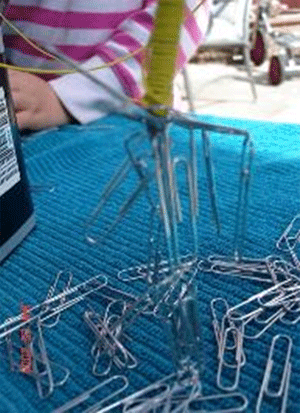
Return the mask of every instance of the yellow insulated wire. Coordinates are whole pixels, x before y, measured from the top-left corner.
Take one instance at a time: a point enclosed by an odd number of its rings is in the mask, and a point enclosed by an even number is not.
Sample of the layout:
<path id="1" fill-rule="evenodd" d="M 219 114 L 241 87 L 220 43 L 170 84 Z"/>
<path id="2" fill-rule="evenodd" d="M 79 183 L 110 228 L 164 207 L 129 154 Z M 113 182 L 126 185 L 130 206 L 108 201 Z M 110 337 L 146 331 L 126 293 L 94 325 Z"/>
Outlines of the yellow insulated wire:
<path id="1" fill-rule="evenodd" d="M 16 71 L 32 73 L 37 74 L 53 74 L 62 75 L 66 74 L 77 73 L 77 69 L 40 69 L 32 67 L 22 67 L 4 63 L 0 63 L 0 67 L 8 69 L 16 70 Z M 124 56 L 102 65 L 88 70 L 88 71 L 92 72 L 97 70 L 101 70 L 115 65 L 127 60 L 137 54 L 144 50 L 144 47 L 141 48 Z"/>
<path id="2" fill-rule="evenodd" d="M 173 81 L 175 74 L 176 64 L 181 28 L 184 18 L 184 10 L 185 0 L 160 0 L 158 6 L 155 22 L 154 30 L 148 47 L 150 55 L 148 57 L 149 61 L 146 69 L 148 70 L 145 81 L 146 94 L 143 101 L 146 105 L 162 104 L 172 106 L 173 94 Z"/>
<path id="3" fill-rule="evenodd" d="M 54 74 L 61 75 L 73 73 L 77 71 L 74 69 L 40 69 L 32 67 L 21 67 L 4 63 L 0 63 L 0 67 L 11 69 L 23 72 L 26 72 L 38 74 Z M 1 13 L 0 14 L 1 19 L 14 31 L 21 37 L 31 46 L 42 54 L 49 57 L 53 60 L 60 61 L 59 58 L 46 51 L 42 48 L 37 45 L 20 30 L 13 24 Z M 144 50 L 144 47 L 142 47 L 130 53 L 129 53 L 124 56 L 102 65 L 91 69 L 88 71 L 94 71 L 104 69 L 108 67 L 111 67 L 129 59 Z"/>
<path id="4" fill-rule="evenodd" d="M 30 45 L 36 50 L 51 58 L 52 59 L 57 60 L 57 58 L 53 55 L 45 51 L 43 51 L 33 42 L 27 37 L 25 36 L 21 30 L 20 30 L 7 19 L 3 14 L 4 13 L 0 13 L 0 16 L 3 21 L 14 31 L 21 37 Z"/>

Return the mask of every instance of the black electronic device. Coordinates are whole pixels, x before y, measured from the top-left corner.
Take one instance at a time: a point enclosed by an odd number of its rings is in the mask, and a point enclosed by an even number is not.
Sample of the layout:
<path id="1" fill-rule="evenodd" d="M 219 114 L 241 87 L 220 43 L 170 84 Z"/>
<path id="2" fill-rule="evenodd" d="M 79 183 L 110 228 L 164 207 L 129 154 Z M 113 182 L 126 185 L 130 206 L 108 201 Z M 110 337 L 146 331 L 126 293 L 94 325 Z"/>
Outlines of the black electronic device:
<path id="1" fill-rule="evenodd" d="M 10 93 L 7 72 L 5 69 L 0 67 L 0 262 L 4 260 L 19 244 L 31 230 L 34 226 L 35 222 L 33 205 L 30 194 L 22 153 L 21 145 Z M 0 24 L 0 62 L 5 62 L 4 49 L 2 34 L 2 28 Z M 0 11 L 2 12 L 7 2 L 0 0 Z"/>

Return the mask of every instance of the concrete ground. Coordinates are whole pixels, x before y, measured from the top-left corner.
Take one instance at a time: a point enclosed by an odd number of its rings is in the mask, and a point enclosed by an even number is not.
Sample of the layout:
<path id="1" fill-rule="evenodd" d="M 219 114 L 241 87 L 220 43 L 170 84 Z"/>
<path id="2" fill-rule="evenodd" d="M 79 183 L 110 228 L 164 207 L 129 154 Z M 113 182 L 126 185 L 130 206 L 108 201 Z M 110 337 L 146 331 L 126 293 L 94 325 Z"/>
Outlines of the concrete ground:
<path id="1" fill-rule="evenodd" d="M 261 120 L 268 120 L 276 122 L 283 122 L 296 123 L 300 122 L 300 64 L 293 76 L 290 76 L 278 86 L 272 86 L 268 84 L 268 61 L 261 66 L 254 69 L 255 84 L 258 97 L 256 102 L 253 101 L 253 97 L 247 74 L 244 68 L 240 65 L 228 65 L 224 63 L 194 63 L 188 65 L 188 72 L 190 79 L 196 112 L 199 113 L 227 117 L 247 118 Z M 177 81 L 183 98 L 181 102 L 181 108 L 186 110 L 187 104 L 183 85 L 183 81 L 180 77 Z"/>

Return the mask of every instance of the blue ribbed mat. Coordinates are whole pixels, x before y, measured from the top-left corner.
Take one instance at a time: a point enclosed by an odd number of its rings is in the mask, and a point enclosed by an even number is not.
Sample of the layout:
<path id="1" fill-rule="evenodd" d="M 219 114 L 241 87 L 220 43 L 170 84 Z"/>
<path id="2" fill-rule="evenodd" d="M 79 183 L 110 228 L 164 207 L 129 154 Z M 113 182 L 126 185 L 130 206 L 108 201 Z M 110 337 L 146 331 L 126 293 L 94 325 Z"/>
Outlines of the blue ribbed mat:
<path id="1" fill-rule="evenodd" d="M 20 312 L 20 302 L 32 305 L 43 300 L 50 282 L 59 270 L 71 270 L 77 283 L 97 274 L 105 274 L 112 285 L 137 294 L 142 288 L 140 284 L 127 284 L 116 279 L 118 270 L 146 262 L 149 215 L 145 198 L 140 199 L 120 226 L 100 246 L 89 246 L 84 242 L 83 227 L 86 218 L 96 204 L 101 190 L 124 156 L 123 139 L 134 131 L 143 130 L 143 126 L 115 115 L 87 126 L 69 126 L 33 135 L 24 139 L 23 147 L 31 185 L 54 185 L 54 192 L 40 191 L 33 194 L 37 220 L 37 227 L 22 244 L 1 266 L 0 305 L 0 320 Z M 256 150 L 249 208 L 248 229 L 245 244 L 245 256 L 262 257 L 276 253 L 275 242 L 292 218 L 300 211 L 300 125 L 282 124 L 218 118 L 207 116 L 200 120 L 246 129 L 251 133 Z M 90 351 L 93 340 L 81 318 L 83 306 L 79 305 L 64 313 L 58 326 L 51 330 L 45 330 L 45 339 L 50 358 L 55 362 L 70 369 L 71 376 L 65 385 L 57 388 L 48 400 L 39 400 L 33 379 L 9 371 L 3 359 L 4 348 L 1 349 L 0 380 L 0 413 L 47 413 L 100 381 L 91 374 L 92 361 Z M 212 135 L 212 150 L 222 225 L 221 235 L 217 236 L 211 217 L 202 158 L 201 139 L 199 133 L 199 194 L 200 198 L 199 257 L 206 257 L 211 254 L 232 254 L 232 248 L 241 143 L 241 138 Z M 217 363 L 216 344 L 214 339 L 209 306 L 212 298 L 223 296 L 233 305 L 260 290 L 260 286 L 251 281 L 207 274 L 198 274 L 200 312 L 202 325 L 205 360 L 203 386 L 205 394 L 220 392 L 215 385 Z M 139 360 L 138 368 L 129 372 L 130 391 L 140 388 L 173 371 L 166 329 L 156 320 L 141 318 L 129 329 L 130 347 Z M 255 405 L 272 336 L 278 332 L 290 334 L 294 339 L 292 374 L 287 412 L 300 412 L 300 351 L 299 326 L 290 327 L 277 324 L 258 340 L 245 342 L 247 364 L 243 367 L 239 389 L 249 398 L 249 413 L 255 412 Z M 109 224 L 134 180 L 130 175 L 127 187 L 122 187 L 105 209 L 98 227 Z M 173 132 L 174 147 L 186 151 L 186 133 L 174 127 Z M 181 236 L 181 253 L 191 250 L 191 237 L 184 224 Z M 280 411 L 270 403 L 264 407 L 264 413 Z M 182 189 L 183 205 L 186 205 L 187 190 Z M 185 182 L 184 177 L 179 176 L 180 184 Z"/>

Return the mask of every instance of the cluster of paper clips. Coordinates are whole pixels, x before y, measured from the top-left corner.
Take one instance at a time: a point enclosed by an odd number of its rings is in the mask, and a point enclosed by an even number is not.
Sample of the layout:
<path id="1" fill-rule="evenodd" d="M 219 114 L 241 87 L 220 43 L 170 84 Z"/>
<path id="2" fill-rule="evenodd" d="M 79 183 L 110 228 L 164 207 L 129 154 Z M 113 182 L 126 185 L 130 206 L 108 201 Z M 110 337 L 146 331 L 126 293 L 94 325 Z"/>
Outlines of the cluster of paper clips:
<path id="1" fill-rule="evenodd" d="M 190 203 L 190 215 L 194 249 L 193 253 L 182 257 L 179 252 L 177 226 L 182 220 L 181 202 L 175 177 L 177 157 L 171 159 L 170 138 L 160 131 L 150 140 L 153 151 L 149 153 L 149 139 L 136 133 L 124 142 L 128 157 L 107 186 L 86 227 L 86 237 L 89 242 L 97 242 L 102 238 L 92 236 L 89 232 L 112 193 L 125 178 L 132 166 L 138 177 L 139 183 L 122 207 L 114 222 L 104 231 L 105 236 L 113 230 L 141 194 L 145 193 L 151 207 L 148 263 L 118 272 L 118 278 L 124 282 L 134 282 L 141 279 L 146 281 L 146 290 L 138 297 L 110 286 L 104 276 L 97 276 L 72 288 L 72 274 L 63 281 L 63 273 L 58 274 L 44 301 L 30 309 L 30 317 L 24 321 L 21 315 L 7 319 L 0 327 L 0 338 L 5 346 L 11 370 L 19 371 L 20 346 L 15 337 L 15 333 L 29 326 L 33 334 L 29 346 L 32 359 L 32 370 L 25 375 L 35 380 L 38 393 L 41 398 L 49 397 L 55 388 L 65 384 L 70 374 L 68 369 L 49 359 L 43 332 L 44 327 L 50 329 L 56 326 L 62 312 L 84 301 L 83 319 L 93 340 L 91 351 L 93 362 L 92 373 L 104 380 L 56 409 L 53 413 L 64 413 L 87 402 L 99 391 L 99 398 L 104 388 L 114 388 L 107 397 L 102 398 L 95 404 L 85 409 L 83 413 L 174 413 L 207 412 L 230 413 L 245 412 L 248 406 L 248 398 L 238 391 L 242 366 L 247 362 L 244 350 L 245 340 L 257 339 L 277 321 L 295 325 L 300 319 L 299 293 L 300 289 L 296 250 L 300 233 L 293 234 L 297 216 L 278 241 L 277 247 L 289 252 L 293 263 L 288 263 L 280 257 L 270 256 L 264 259 L 243 258 L 243 239 L 245 234 L 248 190 L 252 157 L 252 148 L 246 135 L 243 146 L 234 238 L 234 253 L 232 257 L 211 256 L 206 260 L 199 260 L 197 254 L 197 196 L 196 192 L 197 168 L 193 165 L 195 153 L 195 141 L 191 129 L 190 144 L 190 160 L 185 159 Z M 231 275 L 270 284 L 267 289 L 230 308 L 225 298 L 214 298 L 211 303 L 213 326 L 218 347 L 218 366 L 216 382 L 222 393 L 204 395 L 202 389 L 203 371 L 201 334 L 196 283 L 198 271 L 206 271 Z M 137 359 L 127 346 L 129 326 L 141 315 L 162 318 L 168 327 L 174 363 L 175 373 L 137 392 L 115 402 L 115 398 L 128 387 L 128 379 L 122 373 L 137 366 Z M 288 336 L 275 336 L 272 343 L 256 405 L 256 413 L 262 412 L 265 397 L 281 400 L 281 413 L 286 412 L 292 367 L 291 360 L 292 339 Z M 215 192 L 212 163 L 208 149 L 208 136 L 206 132 L 202 137 L 206 143 L 204 153 L 209 159 L 206 164 L 212 210 L 218 228 L 220 224 Z M 271 386 L 277 347 L 282 342 L 287 346 L 280 385 L 276 390 Z M 100 311 L 87 298 L 95 292 L 102 306 L 106 303 L 104 311 Z M 210 127 L 212 132 L 241 134 L 240 131 L 217 127 Z M 164 257 L 160 232 L 163 227 L 168 255 Z M 174 114 L 182 123 L 190 126 L 190 119 Z M 156 175 L 157 194 L 149 189 Z M 112 375 L 116 367 L 123 375 Z M 158 231 L 154 231 L 155 218 L 158 222 Z M 207 125 L 199 123 L 198 127 L 206 130 Z M 250 151 L 245 165 L 247 146 Z"/>
<path id="2" fill-rule="evenodd" d="M 212 125 L 201 122 L 161 106 L 152 108 L 143 119 L 147 126 L 147 133 L 138 132 L 125 139 L 126 158 L 105 187 L 97 205 L 87 221 L 85 229 L 86 239 L 91 244 L 101 243 L 118 225 L 138 198 L 144 193 L 150 205 L 150 221 L 148 263 L 118 272 L 118 278 L 123 281 L 132 282 L 141 279 L 146 281 L 147 291 L 128 307 L 122 304 L 118 316 L 111 319 L 110 311 L 112 307 L 108 306 L 105 317 L 99 319 L 94 312 L 86 311 L 85 320 L 96 335 L 96 341 L 92 351 L 95 356 L 95 366 L 106 345 L 102 335 L 109 336 L 110 348 L 114 348 L 114 353 L 108 351 L 110 363 L 130 367 L 134 365 L 134 358 L 130 356 L 120 359 L 116 355 L 121 348 L 119 344 L 113 344 L 117 338 L 122 336 L 130 323 L 140 314 L 153 315 L 163 319 L 168 326 L 171 346 L 176 373 L 171 378 L 166 378 L 118 402 L 103 408 L 102 412 L 119 411 L 131 413 L 163 412 L 168 413 L 216 411 L 224 413 L 244 412 L 249 402 L 241 393 L 233 392 L 222 394 L 202 395 L 201 378 L 203 374 L 200 324 L 197 297 L 196 278 L 198 271 L 198 193 L 197 146 L 193 130 L 200 129 L 202 138 L 204 162 L 213 217 L 218 230 L 221 226 L 218 209 L 212 159 L 210 151 L 210 132 L 240 136 L 243 140 L 237 197 L 236 223 L 234 237 L 234 257 L 241 257 L 245 232 L 249 185 L 253 155 L 253 145 L 248 133 L 241 130 Z M 113 194 L 125 180 L 132 169 L 136 173 L 138 183 L 129 196 L 125 200 L 113 222 L 97 236 L 92 232 L 97 220 Z M 176 174 L 180 165 L 184 165 L 190 206 L 190 226 L 193 243 L 193 252 L 186 256 L 180 256 L 178 226 L 183 220 L 183 214 Z M 170 123 L 187 129 L 189 133 L 189 155 L 172 156 L 171 138 L 168 132 Z M 159 110 L 167 110 L 168 116 L 160 118 L 152 115 Z M 163 255 L 165 249 L 162 242 L 166 243 L 167 256 Z M 121 306 L 118 301 L 110 306 Z M 155 230 L 155 220 L 159 221 Z M 181 376 L 189 377 L 182 381 Z M 161 233 L 164 228 L 164 239 Z M 107 373 L 106 369 L 99 374 Z M 102 326 L 105 319 L 106 327 Z"/>
<path id="3" fill-rule="evenodd" d="M 87 220 L 85 227 L 85 239 L 91 244 L 101 243 L 107 238 L 141 197 L 145 196 L 150 207 L 149 249 L 147 263 L 119 272 L 119 280 L 126 281 L 146 280 L 146 289 L 138 298 L 108 285 L 105 276 L 96 277 L 71 288 L 72 276 L 68 278 L 60 292 L 56 293 L 60 278 L 59 274 L 45 300 L 30 309 L 30 317 L 24 321 L 21 315 L 6 320 L 0 327 L 0 339 L 4 340 L 11 368 L 16 370 L 16 351 L 20 346 L 15 343 L 14 333 L 29 326 L 33 333 L 29 346 L 33 369 L 27 376 L 34 377 L 40 398 L 52 395 L 55 387 L 65 384 L 70 372 L 49 360 L 42 328 L 51 328 L 58 324 L 60 313 L 85 300 L 83 319 L 92 338 L 93 373 L 104 381 L 57 408 L 54 413 L 63 413 L 89 400 L 94 393 L 112 385 L 116 388 L 110 395 L 84 410 L 85 413 L 121 412 L 126 413 L 232 413 L 245 412 L 248 406 L 248 399 L 237 391 L 242 367 L 246 364 L 244 340 L 257 339 L 278 321 L 292 325 L 300 320 L 300 293 L 299 262 L 296 251 L 300 238 L 299 231 L 295 233 L 296 218 L 278 241 L 277 247 L 291 253 L 292 264 L 271 256 L 264 259 L 243 258 L 249 188 L 254 149 L 249 133 L 243 130 L 205 123 L 164 106 L 139 107 L 114 90 L 109 90 L 124 105 L 105 109 L 124 115 L 145 125 L 145 130 L 133 133 L 124 140 L 125 158 L 104 189 L 97 205 Z M 209 198 L 213 217 L 218 231 L 221 227 L 210 144 L 211 134 L 230 135 L 242 138 L 242 144 L 236 202 L 236 214 L 232 257 L 213 256 L 199 262 L 198 251 L 198 168 L 196 132 L 200 131 Z M 223 393 L 204 395 L 202 389 L 203 374 L 201 340 L 196 278 L 199 271 L 228 274 L 271 284 L 267 289 L 232 307 L 222 298 L 215 298 L 211 303 L 213 326 L 218 347 L 218 367 L 216 383 Z M 112 400 L 127 388 L 128 380 L 124 375 L 110 376 L 115 368 L 122 372 L 135 367 L 138 361 L 127 346 L 129 326 L 141 315 L 158 317 L 168 326 L 175 373 L 116 402 Z M 281 400 L 281 413 L 286 411 L 292 366 L 291 361 L 292 339 L 288 336 L 274 336 L 256 406 L 256 413 L 260 413 L 265 397 Z M 179 227 L 183 220 L 183 205 L 179 189 L 178 169 L 182 166 L 185 172 L 190 214 L 189 215 L 193 249 L 191 255 L 181 256 Z M 95 229 L 98 218 L 113 195 L 127 179 L 130 174 L 136 176 L 137 182 L 130 194 L 124 199 L 113 221 L 99 232 Z M 176 154 L 169 130 L 173 124 L 189 132 L 186 154 Z M 287 345 L 280 385 L 274 390 L 273 374 L 279 342 Z M 101 81 L 65 57 L 60 57 L 96 84 L 109 89 Z M 95 292 L 105 309 L 101 311 L 85 299 Z"/>
<path id="4" fill-rule="evenodd" d="M 210 146 L 210 134 L 231 135 L 242 138 L 240 169 L 236 171 L 240 180 L 236 201 L 236 222 L 234 236 L 234 257 L 241 257 L 246 226 L 249 184 L 254 150 L 249 134 L 243 130 L 204 123 L 163 106 L 154 106 L 146 110 L 128 105 L 116 111 L 145 124 L 146 132 L 132 133 L 124 142 L 126 157 L 104 189 L 97 205 L 86 222 L 85 237 L 90 244 L 102 243 L 122 220 L 140 197 L 144 194 L 150 206 L 149 250 L 147 263 L 119 272 L 118 277 L 123 281 L 134 281 L 141 279 L 146 281 L 147 290 L 130 307 L 122 306 L 118 316 L 111 319 L 109 306 L 104 318 L 100 318 L 92 311 L 85 312 L 85 320 L 96 336 L 96 341 L 92 351 L 95 357 L 95 366 L 105 347 L 115 349 L 107 352 L 111 364 L 134 366 L 134 358 L 128 356 L 122 359 L 115 356 L 121 348 L 115 341 L 123 335 L 129 324 L 141 314 L 153 315 L 162 319 L 167 323 L 170 334 L 170 341 L 176 373 L 172 378 L 172 383 L 166 384 L 165 379 L 110 407 L 105 407 L 103 411 L 120 411 L 133 413 L 206 411 L 204 406 L 209 405 L 212 412 L 216 410 L 216 403 L 226 399 L 225 406 L 231 401 L 231 407 L 217 410 L 224 413 L 244 411 L 248 404 L 247 398 L 238 393 L 203 396 L 201 389 L 202 363 L 201 336 L 196 284 L 198 253 L 198 161 L 195 131 L 200 130 L 209 197 L 214 221 L 219 233 L 221 225 L 216 192 L 213 163 Z M 189 229 L 192 236 L 193 252 L 186 256 L 181 256 L 179 242 L 179 226 L 183 221 L 183 211 L 178 182 L 178 172 L 180 166 L 185 171 L 190 213 L 190 224 Z M 124 200 L 116 216 L 111 224 L 97 232 L 96 223 L 107 203 L 132 172 L 137 176 L 137 183 L 130 194 Z M 188 131 L 187 155 L 175 153 L 169 130 L 170 125 L 176 125 Z M 188 376 L 189 380 L 179 380 L 179 376 Z M 107 342 L 103 340 L 103 334 L 108 338 Z M 112 306 L 121 304 L 114 302 Z"/>
<path id="5" fill-rule="evenodd" d="M 241 369 L 247 362 L 243 347 L 245 339 L 257 339 L 278 321 L 290 325 L 296 324 L 300 320 L 299 293 L 300 284 L 298 261 L 296 250 L 300 238 L 299 231 L 295 231 L 295 225 L 298 221 L 298 216 L 294 218 L 277 243 L 278 248 L 289 252 L 293 263 L 286 262 L 280 257 L 270 256 L 263 259 L 243 258 L 242 248 L 246 225 L 246 208 L 242 206 L 243 197 L 239 197 L 235 232 L 233 257 L 212 256 L 198 263 L 198 270 L 225 274 L 272 285 L 265 290 L 230 308 L 227 302 L 222 298 L 215 298 L 211 303 L 213 318 L 213 325 L 218 346 L 218 359 L 217 384 L 220 389 L 230 393 L 207 396 L 202 395 L 199 387 L 196 393 L 192 391 L 180 396 L 174 394 L 173 389 L 178 390 L 178 379 L 175 386 L 159 388 L 163 394 L 154 392 L 150 398 L 148 392 L 156 390 L 158 383 L 144 390 L 147 397 L 140 392 L 101 410 L 101 412 L 113 412 L 122 405 L 123 412 L 139 413 L 146 412 L 199 412 L 214 411 L 203 406 L 204 402 L 214 402 L 230 397 L 241 402 L 238 406 L 231 406 L 228 410 L 219 408 L 218 412 L 232 412 L 245 411 L 248 402 L 244 395 L 235 392 L 239 385 Z M 201 360 L 200 343 L 200 333 L 195 331 L 200 324 L 194 316 L 197 303 L 193 299 L 193 282 L 190 282 L 186 297 L 176 294 L 177 299 L 172 301 L 172 310 L 167 319 L 171 326 L 171 342 L 177 373 L 191 371 L 193 366 L 199 375 L 201 362 L 190 364 L 190 369 L 185 369 L 186 349 L 181 348 L 183 343 L 193 349 L 193 354 Z M 281 413 L 286 412 L 291 371 L 291 357 L 292 339 L 288 336 L 275 336 L 272 342 L 268 359 L 256 406 L 256 413 L 261 412 L 264 398 L 275 398 L 277 402 L 281 397 Z M 127 269 L 119 272 L 118 277 L 123 281 L 146 280 L 149 290 L 165 285 L 161 280 L 170 280 L 172 288 L 176 278 L 173 274 L 177 273 L 177 281 L 181 277 L 185 286 L 192 270 L 197 262 L 196 255 L 190 255 L 180 258 L 176 265 L 172 265 L 174 254 L 168 259 L 157 259 L 162 256 L 156 253 L 156 261 Z M 275 349 L 277 342 L 288 342 L 288 347 L 284 363 L 280 389 L 275 392 L 269 389 Z M 217 316 L 217 309 L 220 305 L 224 308 L 221 320 Z M 175 201 L 175 222 L 178 215 L 178 201 Z M 247 194 L 248 181 L 240 189 Z M 165 220 L 166 227 L 170 228 L 170 220 L 168 216 Z M 179 198 L 176 193 L 174 199 Z"/>
<path id="6" fill-rule="evenodd" d="M 88 303 L 88 308 L 84 313 L 83 318 L 86 324 L 93 333 L 95 340 L 90 352 L 93 358 L 93 364 L 92 371 L 95 376 L 105 376 L 110 375 L 113 365 L 121 371 L 137 367 L 137 360 L 133 354 L 126 348 L 124 341 L 128 340 L 127 334 L 125 330 L 131 324 L 127 321 L 123 320 L 131 305 L 134 305 L 136 298 L 112 287 L 108 286 L 101 292 L 102 299 L 107 298 L 108 302 L 103 315 L 98 312 Z M 115 298 L 117 293 L 121 298 Z"/>
<path id="7" fill-rule="evenodd" d="M 114 413 L 118 412 L 127 413 L 154 413 L 158 412 L 171 413 L 196 413 L 217 411 L 220 413 L 234 413 L 243 412 L 248 405 L 248 401 L 241 393 L 213 394 L 205 397 L 202 393 L 200 383 L 191 381 L 190 378 L 185 376 L 179 377 L 175 373 L 164 378 L 135 393 L 99 410 L 99 413 Z M 218 411 L 214 406 L 218 403 Z"/>
<path id="8" fill-rule="evenodd" d="M 85 303 L 83 319 L 94 341 L 91 347 L 94 374 L 105 379 L 103 386 L 115 379 L 121 382 L 120 392 L 127 384 L 127 379 L 123 376 L 108 377 L 116 366 L 122 372 L 137 365 L 137 359 L 126 346 L 128 327 L 142 314 L 156 316 L 167 322 L 176 373 L 170 383 L 151 397 L 151 388 L 127 401 L 123 408 L 123 412 L 174 412 L 203 411 L 203 405 L 226 399 L 225 406 L 231 400 L 232 406 L 218 411 L 226 413 L 243 411 L 248 403 L 244 396 L 238 393 L 204 396 L 201 391 L 202 360 L 200 324 L 196 288 L 198 241 L 197 229 L 198 206 L 198 180 L 196 146 L 194 128 L 202 132 L 203 151 L 213 216 L 218 229 L 220 225 L 215 189 L 209 137 L 210 132 L 241 136 L 243 140 L 240 174 L 240 188 L 237 194 L 237 221 L 235 237 L 235 253 L 240 256 L 245 227 L 243 223 L 247 208 L 248 188 L 253 152 L 252 143 L 248 133 L 241 130 L 203 123 L 170 110 L 167 117 L 157 117 L 153 112 L 167 108 L 154 107 L 142 118 L 146 121 L 148 133 L 136 133 L 125 140 L 126 158 L 105 189 L 97 206 L 86 224 L 86 238 L 91 244 L 100 241 L 115 228 L 138 198 L 144 193 L 150 204 L 150 215 L 149 248 L 148 263 L 137 269 L 147 282 L 147 290 L 138 297 L 131 296 L 107 285 L 106 277 L 99 276 L 71 288 L 72 276 L 68 278 L 58 294 L 58 286 L 61 282 L 61 274 L 58 275 L 45 300 L 30 309 L 30 317 L 24 321 L 21 315 L 7 319 L 0 327 L 0 339 L 4 340 L 12 369 L 19 371 L 16 367 L 19 347 L 15 342 L 14 333 L 29 326 L 33 333 L 33 337 L 29 344 L 33 368 L 27 376 L 34 377 L 40 398 L 49 397 L 57 386 L 64 384 L 70 375 L 68 370 L 49 360 L 42 329 L 55 327 L 63 311 L 84 300 L 91 294 L 97 292 L 102 303 L 106 300 L 107 306 L 102 314 L 89 302 Z M 117 217 L 100 238 L 90 234 L 90 230 L 112 194 L 125 179 L 131 169 L 138 176 L 138 184 L 121 207 Z M 185 167 L 190 204 L 190 215 L 193 253 L 182 258 L 179 251 L 178 226 L 182 221 L 182 208 L 176 176 L 176 170 L 181 164 Z M 172 156 L 171 139 L 168 131 L 170 124 L 177 124 L 190 132 L 188 156 Z M 93 392 L 103 388 L 99 385 L 83 393 L 56 410 L 62 413 L 87 400 Z M 87 408 L 89 413 L 96 411 L 105 403 L 102 399 L 97 405 Z M 161 242 L 166 242 L 167 257 L 160 252 L 165 249 Z M 164 231 L 165 240 L 160 242 L 162 227 Z M 154 221 L 158 220 L 158 231 L 154 231 Z M 130 282 L 136 277 L 129 275 Z M 183 380 L 178 376 L 189 377 Z M 125 274 L 119 273 L 120 278 Z"/>
<path id="9" fill-rule="evenodd" d="M 249 135 L 246 131 L 233 128 L 214 125 L 202 122 L 174 111 L 168 108 L 168 116 L 162 118 L 151 115 L 159 110 L 167 110 L 167 108 L 154 106 L 146 114 L 130 116 L 137 120 L 142 120 L 147 126 L 147 133 L 137 132 L 126 138 L 124 144 L 126 155 L 125 159 L 108 183 L 103 191 L 96 207 L 87 220 L 85 229 L 87 241 L 92 244 L 103 241 L 115 228 L 121 221 L 138 198 L 145 194 L 150 205 L 149 258 L 149 265 L 154 267 L 153 273 L 157 272 L 156 267 L 162 259 L 157 252 L 162 246 L 156 245 L 161 237 L 154 230 L 155 217 L 162 223 L 167 247 L 167 263 L 169 267 L 178 266 L 181 259 L 179 251 L 178 226 L 183 221 L 183 214 L 177 180 L 178 169 L 181 164 L 185 168 L 190 207 L 190 226 L 193 242 L 193 254 L 196 258 L 198 251 L 198 192 L 197 147 L 194 132 L 199 129 L 202 139 L 204 162 L 213 217 L 219 232 L 221 225 L 217 202 L 212 156 L 210 149 L 210 133 L 239 136 L 242 140 L 241 164 L 239 173 L 240 181 L 237 196 L 237 202 L 234 246 L 235 254 L 239 256 L 242 251 L 247 210 L 249 186 L 253 155 L 253 145 Z M 138 183 L 130 195 L 126 198 L 113 222 L 97 236 L 92 232 L 99 217 L 112 194 L 125 182 L 128 175 L 133 169 L 138 177 Z M 172 155 L 171 138 L 168 132 L 170 125 L 176 125 L 188 130 L 190 135 L 188 146 L 190 152 L 186 155 Z M 159 223 L 158 228 L 162 229 Z"/>
<path id="10" fill-rule="evenodd" d="M 73 277 L 71 273 L 67 274 L 59 272 L 55 278 L 54 282 L 50 287 L 45 300 L 39 304 L 28 308 L 26 318 L 23 312 L 17 316 L 6 319 L 0 326 L 0 341 L 5 350 L 0 354 L 8 360 L 10 368 L 12 372 L 21 373 L 35 381 L 36 387 L 40 398 L 45 398 L 50 396 L 54 391 L 55 387 L 62 386 L 68 380 L 70 373 L 68 369 L 62 366 L 60 362 L 53 362 L 49 357 L 44 337 L 44 329 L 51 329 L 58 324 L 62 312 L 85 300 L 89 295 L 98 291 L 105 286 L 107 282 L 106 277 L 100 275 L 92 278 L 82 283 L 72 287 L 71 284 Z M 22 355 L 26 349 L 26 364 L 24 367 L 24 358 L 22 361 Z"/>
<path id="11" fill-rule="evenodd" d="M 298 263 L 297 249 L 299 241 L 299 231 L 297 227 L 299 216 L 297 215 L 286 228 L 276 243 L 278 249 L 289 252 L 292 262 L 285 261 L 282 257 L 274 256 L 269 256 L 263 259 L 254 259 L 244 258 L 237 260 L 219 256 L 211 256 L 206 260 L 198 262 L 200 270 L 258 281 L 262 284 L 272 284 L 264 290 L 231 307 L 225 299 L 221 297 L 216 298 L 211 301 L 211 308 L 214 332 L 218 346 L 218 362 L 217 384 L 220 389 L 230 391 L 236 390 L 239 384 L 241 369 L 246 363 L 245 353 L 243 348 L 245 341 L 258 339 L 276 323 L 280 322 L 288 326 L 295 326 L 300 320 L 300 303 L 299 299 L 300 283 L 300 273 Z M 262 412 L 264 399 L 275 399 L 276 406 L 280 406 L 280 413 L 286 412 L 287 408 L 288 394 L 292 368 L 291 358 L 292 344 L 292 338 L 288 335 L 278 335 L 273 338 L 265 370 L 256 405 L 256 413 Z M 270 382 L 274 388 L 274 381 L 278 380 L 278 369 L 281 373 L 280 388 L 276 391 L 270 389 Z M 281 356 L 275 363 L 274 356 L 280 348 Z M 282 355 L 282 347 L 285 347 L 285 355 Z M 272 372 L 277 369 L 274 380 Z"/>
<path id="12" fill-rule="evenodd" d="M 241 369 L 246 363 L 246 358 L 243 346 L 245 338 L 252 339 L 260 337 L 267 329 L 264 323 L 262 329 L 256 334 L 251 336 L 245 334 L 245 327 L 248 322 L 243 313 L 239 314 L 237 311 L 245 305 L 249 303 L 254 297 L 250 297 L 252 298 L 246 302 L 231 308 L 229 308 L 226 300 L 222 298 L 216 298 L 211 301 L 211 307 L 213 318 L 213 326 L 218 346 L 218 361 L 217 384 L 220 389 L 227 391 L 235 391 L 239 385 Z M 291 360 L 292 340 L 290 336 L 284 335 L 276 335 L 272 341 L 270 351 L 265 370 L 264 377 L 257 400 L 256 413 L 261 413 L 263 400 L 265 396 L 276 398 L 276 402 L 281 397 L 281 413 L 286 412 L 291 370 Z M 272 381 L 272 386 L 278 379 L 278 371 L 274 376 L 271 381 L 271 374 L 274 367 L 278 370 L 283 363 L 280 391 L 274 392 L 268 390 L 269 383 Z M 277 345 L 277 352 L 280 348 L 280 359 L 277 355 L 276 363 L 273 361 L 276 347 L 277 341 L 286 345 L 286 354 L 282 356 L 282 349 Z M 255 298 L 259 300 L 265 294 L 258 294 Z M 256 323 L 265 322 L 257 318 Z M 272 323 L 268 322 L 266 325 L 270 327 Z M 220 321 L 220 316 L 223 312 L 224 314 Z"/>

